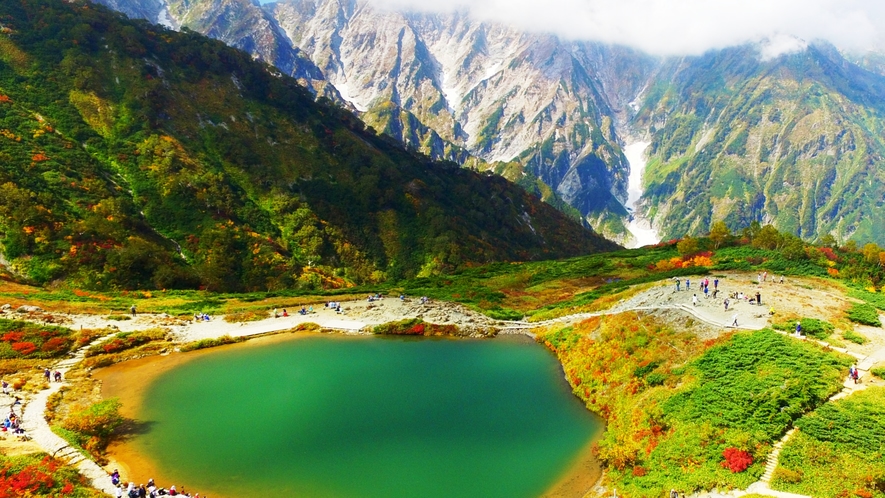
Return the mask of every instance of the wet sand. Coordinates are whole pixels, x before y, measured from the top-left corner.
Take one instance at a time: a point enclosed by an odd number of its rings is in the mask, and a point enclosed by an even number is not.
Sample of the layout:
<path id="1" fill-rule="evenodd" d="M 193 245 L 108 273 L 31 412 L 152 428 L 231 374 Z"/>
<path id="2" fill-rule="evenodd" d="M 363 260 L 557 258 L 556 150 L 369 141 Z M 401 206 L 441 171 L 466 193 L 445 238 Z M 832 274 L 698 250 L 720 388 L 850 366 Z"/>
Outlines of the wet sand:
<path id="1" fill-rule="evenodd" d="M 153 356 L 125 362 L 94 371 L 93 377 L 102 382 L 102 397 L 118 397 L 122 403 L 121 412 L 126 418 L 136 420 L 145 399 L 146 391 L 159 376 L 172 369 L 205 355 L 230 348 L 253 347 L 317 336 L 334 336 L 338 334 L 324 334 L 316 332 L 303 332 L 295 334 L 280 334 L 255 338 L 241 343 L 185 353 L 175 353 L 163 356 Z M 136 485 L 145 483 L 152 477 L 160 487 L 168 488 L 173 484 L 179 492 L 184 488 L 191 492 L 199 492 L 201 496 L 205 496 L 204 490 L 187 488 L 187 483 L 181 483 L 162 473 L 153 458 L 140 452 L 131 440 L 124 439 L 109 446 L 108 453 L 110 463 L 107 467 L 109 472 L 118 469 L 124 482 L 133 481 Z M 574 461 L 542 496 L 546 498 L 579 498 L 585 496 L 598 481 L 603 471 L 593 451 L 593 445 L 601 437 L 601 433 L 586 444 Z M 496 340 L 509 340 L 535 342 L 527 338 L 507 336 Z M 224 494 L 217 490 L 208 490 L 213 498 L 225 498 Z"/>
<path id="2" fill-rule="evenodd" d="M 581 498 L 587 495 L 597 483 L 602 475 L 602 469 L 599 461 L 595 454 L 594 445 L 603 436 L 601 431 L 597 436 L 587 443 L 576 458 L 574 462 L 562 475 L 541 497 L 546 498 Z"/>

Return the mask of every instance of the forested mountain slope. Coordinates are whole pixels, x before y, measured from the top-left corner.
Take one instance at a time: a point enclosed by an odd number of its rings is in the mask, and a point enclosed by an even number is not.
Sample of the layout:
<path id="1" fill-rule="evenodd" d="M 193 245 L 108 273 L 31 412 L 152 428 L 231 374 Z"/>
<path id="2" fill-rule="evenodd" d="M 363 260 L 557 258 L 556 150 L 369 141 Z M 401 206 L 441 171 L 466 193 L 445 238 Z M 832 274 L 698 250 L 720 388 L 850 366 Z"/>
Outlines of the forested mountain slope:
<path id="1" fill-rule="evenodd" d="M 836 50 L 826 45 L 812 45 L 802 52 L 763 62 L 752 46 L 738 47 L 669 63 L 660 70 L 636 120 L 636 126 L 649 129 L 652 142 L 649 151 L 651 160 L 646 171 L 644 204 L 665 238 L 704 232 L 717 220 L 724 220 L 732 227 L 748 226 L 753 220 L 772 224 L 780 230 L 811 240 L 828 233 L 842 240 L 853 239 L 885 243 L 885 234 L 877 228 L 885 225 L 885 169 L 881 166 L 885 149 L 885 78 L 846 62 Z"/>
<path id="2" fill-rule="evenodd" d="M 179 33 L 141 21 L 130 21 L 94 3 L 55 0 L 18 0 L 0 3 L 0 226 L 4 259 L 19 273 L 43 283 L 63 276 L 90 287 L 203 287 L 219 290 L 267 289 L 294 285 L 331 286 L 442 272 L 470 262 L 558 257 L 615 247 L 502 178 L 482 175 L 408 152 L 391 138 L 376 136 L 349 112 L 319 101 L 293 79 L 235 49 L 192 32 Z"/>

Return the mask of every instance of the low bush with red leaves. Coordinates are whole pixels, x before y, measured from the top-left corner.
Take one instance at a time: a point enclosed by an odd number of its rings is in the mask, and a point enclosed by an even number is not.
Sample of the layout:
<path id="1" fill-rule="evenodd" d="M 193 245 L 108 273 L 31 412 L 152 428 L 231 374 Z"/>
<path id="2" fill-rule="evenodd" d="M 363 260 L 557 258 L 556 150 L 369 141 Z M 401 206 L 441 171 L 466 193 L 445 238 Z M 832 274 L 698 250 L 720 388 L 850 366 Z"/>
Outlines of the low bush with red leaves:
<path id="1" fill-rule="evenodd" d="M 723 457 L 726 459 L 721 463 L 722 467 L 727 468 L 733 473 L 737 473 L 745 471 L 753 462 L 753 457 L 748 452 L 734 448 L 728 448 L 723 451 Z"/>
<path id="2" fill-rule="evenodd" d="M 55 358 L 63 356 L 69 352 L 75 345 L 74 334 L 70 329 L 54 326 L 46 326 L 28 322 L 0 319 L 0 359 L 20 359 Z"/>
<path id="3" fill-rule="evenodd" d="M 64 465 L 59 461 L 48 456 L 27 455 L 29 456 L 9 457 L 0 456 L 0 498 L 17 498 L 31 496 L 43 496 L 62 497 L 66 496 L 89 497 L 98 497 L 103 495 L 99 491 L 90 488 L 83 477 L 74 468 Z"/>

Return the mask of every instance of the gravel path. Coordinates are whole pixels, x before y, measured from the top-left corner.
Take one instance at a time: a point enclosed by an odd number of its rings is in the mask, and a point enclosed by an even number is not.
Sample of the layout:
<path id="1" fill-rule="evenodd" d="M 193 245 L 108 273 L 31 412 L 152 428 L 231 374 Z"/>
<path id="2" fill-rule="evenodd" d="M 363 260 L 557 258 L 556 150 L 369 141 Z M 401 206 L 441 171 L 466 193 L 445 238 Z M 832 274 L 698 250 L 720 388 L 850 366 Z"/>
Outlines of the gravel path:
<path id="1" fill-rule="evenodd" d="M 26 401 L 21 412 L 22 427 L 30 437 L 48 453 L 60 459 L 77 468 L 81 474 L 91 480 L 92 486 L 113 497 L 114 488 L 106 471 L 91 459 L 86 457 L 51 430 L 45 418 L 46 405 L 49 397 L 60 390 L 67 381 L 50 383 L 50 387 L 41 391 Z M 96 340 L 75 352 L 73 356 L 57 363 L 50 369 L 60 371 L 65 379 L 68 370 L 81 361 L 85 356 L 85 352 L 89 347 L 106 339 L 111 336 L 107 336 Z"/>

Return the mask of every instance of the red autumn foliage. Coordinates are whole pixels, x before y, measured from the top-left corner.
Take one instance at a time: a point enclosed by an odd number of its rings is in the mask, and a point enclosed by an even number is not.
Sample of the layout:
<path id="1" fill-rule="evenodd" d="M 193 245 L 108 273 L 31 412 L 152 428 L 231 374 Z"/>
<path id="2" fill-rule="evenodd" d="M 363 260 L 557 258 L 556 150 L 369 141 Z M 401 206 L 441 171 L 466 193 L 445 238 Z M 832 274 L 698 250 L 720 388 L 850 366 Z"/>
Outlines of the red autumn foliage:
<path id="1" fill-rule="evenodd" d="M 67 349 L 68 344 L 68 340 L 64 338 L 60 337 L 53 337 L 44 343 L 41 348 L 42 351 L 51 353 Z"/>
<path id="2" fill-rule="evenodd" d="M 2 342 L 20 342 L 24 337 L 24 333 L 20 331 L 15 331 L 6 333 L 2 337 Z"/>
<path id="3" fill-rule="evenodd" d="M 20 468 L 11 462 L 5 463 L 0 469 L 0 498 L 15 498 L 27 496 L 49 496 L 70 495 L 76 491 L 73 483 L 65 481 L 63 485 L 55 480 L 53 476 L 60 466 L 58 461 L 46 456 L 42 460 Z"/>
<path id="4" fill-rule="evenodd" d="M 31 496 L 40 494 L 44 491 L 48 491 L 53 487 L 54 481 L 50 475 L 31 465 L 25 467 L 17 473 L 10 475 L 12 469 L 6 468 L 0 469 L 0 497 L 10 497 Z"/>
<path id="5" fill-rule="evenodd" d="M 42 162 L 47 161 L 51 158 L 42 153 L 37 153 L 32 156 L 32 161 L 35 162 Z"/>
<path id="6" fill-rule="evenodd" d="M 36 351 L 37 349 L 36 345 L 32 342 L 26 341 L 24 342 L 16 342 L 11 345 L 12 349 L 22 355 L 22 356 L 26 356 Z"/>
<path id="7" fill-rule="evenodd" d="M 637 465 L 633 467 L 632 472 L 633 476 L 638 477 L 642 477 L 646 475 L 648 471 L 643 467 Z"/>
<path id="8" fill-rule="evenodd" d="M 125 349 L 126 345 L 119 339 L 115 339 L 102 346 L 102 349 L 107 353 L 112 353 L 120 350 Z"/>
<path id="9" fill-rule="evenodd" d="M 839 257 L 834 252 L 831 248 L 827 247 L 822 247 L 818 249 L 829 261 L 839 261 Z"/>
<path id="10" fill-rule="evenodd" d="M 742 472 L 748 468 L 753 463 L 753 459 L 751 455 L 745 451 L 734 448 L 728 448 L 723 451 L 723 456 L 725 459 L 721 464 L 723 468 L 728 468 L 731 472 L 736 473 Z"/>

